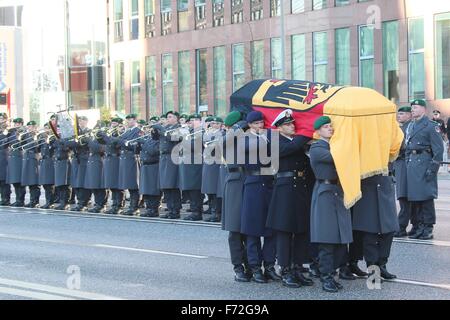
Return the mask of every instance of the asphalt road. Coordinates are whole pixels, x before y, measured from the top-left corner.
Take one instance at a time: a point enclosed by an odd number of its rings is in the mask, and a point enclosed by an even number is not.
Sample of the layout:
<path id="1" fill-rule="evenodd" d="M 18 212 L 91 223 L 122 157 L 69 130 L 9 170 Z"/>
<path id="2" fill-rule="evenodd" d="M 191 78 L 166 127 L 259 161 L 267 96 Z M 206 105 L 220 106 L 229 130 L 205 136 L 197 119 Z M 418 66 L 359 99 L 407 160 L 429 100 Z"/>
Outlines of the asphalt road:
<path id="1" fill-rule="evenodd" d="M 275 282 L 263 285 L 252 283 L 238 283 L 234 281 L 227 243 L 227 233 L 221 230 L 217 224 L 193 223 L 155 219 L 131 218 L 29 209 L 18 209 L 0 206 L 0 299 L 223 299 L 227 300 L 270 299 L 292 300 L 323 299 L 450 299 L 450 180 L 445 177 L 440 180 L 441 199 L 437 201 L 438 221 L 434 241 L 415 241 L 407 240 L 395 241 L 388 268 L 400 278 L 395 282 L 383 282 L 380 289 L 369 290 L 364 279 L 342 282 L 346 288 L 338 294 L 326 294 L 321 290 L 319 281 L 311 288 L 288 289 Z"/>

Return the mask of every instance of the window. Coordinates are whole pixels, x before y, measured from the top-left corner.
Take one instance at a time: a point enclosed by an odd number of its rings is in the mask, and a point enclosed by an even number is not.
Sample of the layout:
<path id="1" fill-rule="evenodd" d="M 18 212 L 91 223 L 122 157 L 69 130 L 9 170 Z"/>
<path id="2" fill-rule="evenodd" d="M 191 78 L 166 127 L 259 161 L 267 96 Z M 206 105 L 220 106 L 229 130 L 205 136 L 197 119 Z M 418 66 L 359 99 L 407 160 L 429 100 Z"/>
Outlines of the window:
<path id="1" fill-rule="evenodd" d="M 196 0 L 195 3 L 195 21 L 196 25 L 195 27 L 197 30 L 206 28 L 206 0 Z"/>
<path id="2" fill-rule="evenodd" d="M 335 5 L 336 7 L 343 6 L 350 4 L 350 0 L 335 0 Z"/>
<path id="3" fill-rule="evenodd" d="M 222 26 L 224 23 L 224 0 L 213 0 L 213 27 Z"/>
<path id="4" fill-rule="evenodd" d="M 16 9 L 16 25 L 17 27 L 21 27 L 22 25 L 22 20 L 23 6 L 17 6 Z"/>
<path id="5" fill-rule="evenodd" d="M 189 29 L 189 17 L 188 4 L 188 0 L 177 0 L 178 18 L 178 30 L 179 32 L 186 31 Z"/>
<path id="6" fill-rule="evenodd" d="M 264 63 L 264 40 L 261 40 L 257 41 L 253 41 L 251 44 L 251 48 L 252 68 L 252 79 L 260 79 L 265 78 Z"/>
<path id="7" fill-rule="evenodd" d="M 271 74 L 272 78 L 279 79 L 283 78 L 282 61 L 281 39 L 279 38 L 272 38 L 271 41 Z"/>
<path id="8" fill-rule="evenodd" d="M 145 36 L 149 38 L 155 36 L 156 27 L 155 24 L 155 0 L 145 0 L 144 6 L 145 22 Z"/>
<path id="9" fill-rule="evenodd" d="M 314 73 L 314 82 L 328 83 L 328 71 L 327 73 L 328 65 L 328 45 L 327 40 L 328 42 L 327 32 L 317 32 L 313 34 L 313 51 Z"/>
<path id="10" fill-rule="evenodd" d="M 272 0 L 270 1 L 271 9 L 271 17 L 279 16 L 281 11 L 281 6 L 280 1 L 282 0 Z"/>
<path id="11" fill-rule="evenodd" d="M 231 23 L 233 24 L 242 23 L 243 21 L 243 0 L 231 0 L 232 10 L 232 16 Z"/>
<path id="12" fill-rule="evenodd" d="M 131 64 L 131 113 L 135 113 L 139 115 L 140 111 L 140 61 L 132 61 Z"/>
<path id="13" fill-rule="evenodd" d="M 373 88 L 375 87 L 374 64 L 374 26 L 360 26 L 359 30 L 359 82 L 360 86 L 364 87 Z"/>
<path id="14" fill-rule="evenodd" d="M 131 16 L 130 17 L 130 40 L 134 40 L 139 38 L 139 17 L 138 0 L 130 0 L 131 11 L 130 12 Z"/>
<path id="15" fill-rule="evenodd" d="M 251 4 L 250 2 L 251 8 L 251 19 L 252 21 L 257 20 L 259 20 L 263 18 L 263 1 L 261 0 L 251 0 Z"/>
<path id="16" fill-rule="evenodd" d="M 313 0 L 313 10 L 319 10 L 327 8 L 327 0 Z"/>
<path id="17" fill-rule="evenodd" d="M 122 0 L 114 0 L 114 38 L 116 42 L 123 41 L 123 4 Z"/>
<path id="18" fill-rule="evenodd" d="M 225 89 L 226 87 L 226 50 L 225 46 L 221 46 L 213 48 L 214 70 L 214 106 L 215 114 L 219 116 L 225 116 L 226 112 L 227 104 L 227 93 Z"/>
<path id="19" fill-rule="evenodd" d="M 236 44 L 232 46 L 232 51 L 233 73 L 233 92 L 234 92 L 240 88 L 245 84 L 245 69 L 244 44 Z"/>
<path id="20" fill-rule="evenodd" d="M 389 99 L 395 103 L 398 103 L 399 99 L 399 26 L 398 21 L 383 22 L 383 77 L 384 95 Z"/>
<path id="21" fill-rule="evenodd" d="M 0 7 L 0 26 L 15 26 L 15 8 L 12 6 L 8 7 Z"/>
<path id="22" fill-rule="evenodd" d="M 156 78 L 156 56 L 150 56 L 146 58 L 146 94 L 147 98 L 146 100 L 147 106 L 147 110 L 149 110 L 149 114 L 153 116 L 157 114 L 157 102 L 156 93 L 157 89 Z"/>
<path id="23" fill-rule="evenodd" d="M 162 105 L 163 113 L 174 110 L 174 101 L 173 96 L 174 98 L 173 79 L 173 69 L 172 54 L 164 54 L 162 57 L 162 100 L 163 98 Z"/>
<path id="24" fill-rule="evenodd" d="M 207 107 L 208 103 L 207 82 L 208 79 L 207 74 L 207 49 L 197 49 L 196 52 L 196 66 L 197 70 L 196 74 L 197 76 L 196 80 L 197 88 L 197 107 Z"/>
<path id="25" fill-rule="evenodd" d="M 305 12 L 305 0 L 291 0 L 291 11 L 293 14 Z"/>
<path id="26" fill-rule="evenodd" d="M 178 53 L 178 97 L 179 113 L 190 113 L 190 51 L 183 51 Z"/>
<path id="27" fill-rule="evenodd" d="M 292 52 L 291 56 L 292 62 L 291 60 L 292 70 L 292 79 L 299 80 L 306 80 L 306 43 L 305 34 L 299 35 L 291 35 L 291 48 Z"/>
<path id="28" fill-rule="evenodd" d="M 340 29 L 336 29 L 335 34 L 335 41 L 336 73 L 336 84 L 341 85 L 347 85 L 351 84 L 351 68 L 350 45 L 350 28 L 342 28 Z"/>
<path id="29" fill-rule="evenodd" d="M 436 64 L 436 99 L 450 99 L 450 13 L 446 13 L 444 14 L 440 14 L 435 16 L 436 30 Z"/>
<path id="30" fill-rule="evenodd" d="M 409 19 L 408 24 L 408 39 L 409 61 L 409 100 L 425 98 L 425 76 L 424 53 L 424 22 L 423 18 L 415 18 L 413 19 Z"/>
<path id="31" fill-rule="evenodd" d="M 118 111 L 122 111 L 122 113 L 125 109 L 125 95 L 124 91 L 125 87 L 124 66 L 124 62 L 122 61 L 118 61 L 116 62 L 115 63 L 115 104 L 116 102 L 115 109 Z"/>
<path id="32" fill-rule="evenodd" d="M 161 0 L 161 35 L 166 35 L 171 33 L 171 23 L 172 17 L 171 0 Z"/>

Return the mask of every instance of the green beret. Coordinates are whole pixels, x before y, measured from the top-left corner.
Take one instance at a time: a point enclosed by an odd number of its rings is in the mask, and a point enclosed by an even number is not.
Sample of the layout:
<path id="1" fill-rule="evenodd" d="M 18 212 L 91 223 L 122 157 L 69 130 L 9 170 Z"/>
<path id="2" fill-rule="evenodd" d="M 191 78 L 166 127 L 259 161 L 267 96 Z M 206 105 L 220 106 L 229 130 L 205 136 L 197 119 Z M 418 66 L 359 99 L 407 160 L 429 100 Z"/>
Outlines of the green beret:
<path id="1" fill-rule="evenodd" d="M 168 115 L 171 114 L 172 114 L 178 118 L 180 118 L 180 114 L 178 112 L 174 111 L 168 111 L 165 116 L 166 119 Z"/>
<path id="2" fill-rule="evenodd" d="M 132 114 L 128 114 L 126 117 L 126 119 L 136 119 L 137 118 L 137 114 L 131 113 Z"/>
<path id="3" fill-rule="evenodd" d="M 331 123 L 331 119 L 327 116 L 322 116 L 315 120 L 314 125 L 314 130 L 319 130 L 323 125 Z"/>
<path id="4" fill-rule="evenodd" d="M 416 99 L 412 101 L 411 102 L 411 106 L 415 105 L 419 105 L 426 108 L 427 106 L 426 101 L 422 99 Z"/>
<path id="5" fill-rule="evenodd" d="M 165 120 L 167 118 L 165 114 L 162 114 L 160 117 L 160 119 L 164 118 Z"/>
<path id="6" fill-rule="evenodd" d="M 22 118 L 15 118 L 13 121 L 13 123 L 23 123 L 24 122 Z"/>
<path id="7" fill-rule="evenodd" d="M 208 116 L 205 120 L 205 124 L 206 123 L 213 121 L 213 117 L 212 116 Z"/>
<path id="8" fill-rule="evenodd" d="M 27 124 L 27 126 L 32 126 L 36 125 L 36 122 L 32 120 L 33 121 L 29 121 Z"/>
<path id="9" fill-rule="evenodd" d="M 181 114 L 180 116 L 180 120 L 181 118 L 188 119 L 189 117 L 189 115 L 185 114 Z"/>
<path id="10" fill-rule="evenodd" d="M 202 116 L 200 114 L 196 113 L 195 114 L 191 114 L 188 118 L 188 121 L 191 121 L 193 119 L 201 120 L 202 118 Z"/>
<path id="11" fill-rule="evenodd" d="M 224 124 L 229 127 L 233 126 L 235 124 L 241 120 L 242 116 L 240 112 L 238 111 L 232 111 L 234 112 L 230 112 L 225 119 Z"/>
<path id="12" fill-rule="evenodd" d="M 399 112 L 411 112 L 411 107 L 409 106 L 403 106 L 399 108 L 398 111 Z"/>
<path id="13" fill-rule="evenodd" d="M 150 121 L 159 121 L 160 119 L 160 117 L 156 116 L 154 116 L 150 118 Z"/>
<path id="14" fill-rule="evenodd" d="M 146 125 L 147 123 L 145 120 L 141 119 L 136 122 L 140 125 Z"/>
<path id="15" fill-rule="evenodd" d="M 116 122 L 122 124 L 123 123 L 123 119 L 118 117 L 114 118 L 113 119 L 112 117 L 111 122 Z"/>
<path id="16" fill-rule="evenodd" d="M 223 119 L 220 117 L 212 117 L 212 121 L 220 123 L 223 123 Z"/>

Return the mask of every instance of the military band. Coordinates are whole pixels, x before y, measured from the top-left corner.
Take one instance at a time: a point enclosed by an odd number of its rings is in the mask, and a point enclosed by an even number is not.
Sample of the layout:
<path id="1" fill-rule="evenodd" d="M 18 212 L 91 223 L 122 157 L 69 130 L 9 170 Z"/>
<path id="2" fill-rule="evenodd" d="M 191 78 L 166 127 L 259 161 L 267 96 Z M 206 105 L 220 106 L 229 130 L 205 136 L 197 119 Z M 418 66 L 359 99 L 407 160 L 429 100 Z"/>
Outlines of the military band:
<path id="1" fill-rule="evenodd" d="M 436 218 L 434 201 L 437 197 L 437 174 L 444 150 L 439 125 L 426 117 L 426 101 L 414 100 L 411 105 L 398 109 L 398 120 L 405 136 L 399 157 L 390 166 L 390 176 L 377 175 L 361 180 L 362 197 L 350 210 L 343 205 L 343 194 L 330 148 L 333 126 L 330 117 L 321 117 L 313 124 L 318 140 L 296 135 L 295 123 L 291 110 L 281 111 L 269 130 L 264 130 L 265 120 L 263 113 L 255 110 L 245 115 L 237 111 L 230 112 L 225 119 L 211 115 L 204 122 L 200 114 L 180 115 L 174 111 L 146 120 L 138 120 L 136 114 L 128 114 L 125 119 L 112 118 L 108 127 L 98 127 L 88 130 L 88 117 L 78 117 L 77 137 L 62 138 L 54 114 L 43 130 L 38 130 L 35 122 L 30 120 L 25 127 L 22 118 L 14 119 L 9 129 L 7 114 L 0 114 L 0 205 L 37 208 L 43 187 L 45 199 L 42 209 L 68 210 L 71 196 L 76 196 L 76 205 L 70 210 L 97 213 L 132 215 L 153 218 L 179 219 L 183 197 L 189 200 L 190 214 L 183 219 L 194 221 L 222 222 L 222 230 L 228 231 L 228 245 L 236 281 L 263 283 L 279 281 L 286 287 L 296 288 L 315 285 L 313 280 L 305 275 L 309 270 L 311 275 L 319 277 L 325 292 L 338 292 L 344 286 L 335 279 L 339 270 L 339 279 L 350 280 L 368 275 L 360 267 L 359 260 L 364 260 L 372 275 L 377 267 L 382 279 L 394 279 L 387 266 L 394 237 L 410 236 L 415 239 L 431 239 Z M 274 132 L 278 134 L 279 167 L 275 173 L 267 169 L 271 166 L 261 158 L 260 148 L 268 150 L 273 146 Z M 164 195 L 168 211 L 160 213 Z M 30 195 L 29 203 L 25 203 L 26 187 Z M 11 188 L 15 194 L 15 202 L 11 205 Z M 129 205 L 125 208 L 125 194 L 129 194 Z M 397 216 L 396 199 L 401 206 Z M 204 211 L 204 198 L 209 210 Z M 407 233 L 409 223 L 413 228 Z"/>

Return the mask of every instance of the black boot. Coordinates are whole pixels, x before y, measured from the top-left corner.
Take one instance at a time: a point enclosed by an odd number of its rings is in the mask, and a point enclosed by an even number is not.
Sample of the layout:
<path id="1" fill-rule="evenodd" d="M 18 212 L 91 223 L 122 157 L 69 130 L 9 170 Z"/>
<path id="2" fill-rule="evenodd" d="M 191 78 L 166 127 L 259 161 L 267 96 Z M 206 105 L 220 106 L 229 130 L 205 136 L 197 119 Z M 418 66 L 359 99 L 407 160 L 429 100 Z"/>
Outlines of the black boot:
<path id="1" fill-rule="evenodd" d="M 413 226 L 413 227 L 409 233 L 408 232 L 408 237 L 411 239 L 418 239 L 421 237 L 425 230 L 425 226 L 422 224 L 417 225 L 419 226 Z"/>
<path id="2" fill-rule="evenodd" d="M 282 285 L 291 288 L 297 288 L 301 287 L 301 285 L 295 276 L 294 272 L 288 267 L 282 267 Z"/>
<path id="3" fill-rule="evenodd" d="M 252 272 L 252 276 L 251 281 L 258 283 L 267 283 L 268 281 L 266 277 L 264 275 L 260 267 L 256 266 L 251 268 Z"/>
<path id="4" fill-rule="evenodd" d="M 358 265 L 358 261 L 350 261 L 349 265 L 348 266 L 350 271 L 358 277 L 367 277 L 368 274 L 360 269 Z"/>
<path id="5" fill-rule="evenodd" d="M 59 192 L 59 198 L 60 200 L 59 205 L 58 205 L 53 209 L 58 210 L 66 210 L 67 208 L 68 203 L 69 193 L 67 189 L 61 189 Z"/>
<path id="6" fill-rule="evenodd" d="M 116 216 L 119 212 L 118 213 L 119 209 L 118 206 L 113 206 L 115 205 L 111 206 L 111 208 L 105 211 L 105 214 L 111 215 L 116 214 Z"/>
<path id="7" fill-rule="evenodd" d="M 132 216 L 136 214 L 139 208 L 139 194 L 135 192 L 134 191 L 131 195 L 130 193 L 130 201 L 129 208 L 121 214 L 124 214 L 122 215 Z"/>
<path id="8" fill-rule="evenodd" d="M 355 280 L 356 278 L 354 274 L 351 271 L 349 267 L 350 266 L 345 265 L 339 269 L 339 278 L 345 280 Z"/>
<path id="9" fill-rule="evenodd" d="M 310 276 L 316 278 L 320 278 L 320 273 L 318 263 L 317 261 L 313 261 L 310 265 L 309 272 Z"/>
<path id="10" fill-rule="evenodd" d="M 202 220 L 202 215 L 200 213 L 196 212 L 192 212 L 189 216 L 186 217 L 182 220 L 191 221 L 198 221 Z"/>
<path id="11" fill-rule="evenodd" d="M 70 210 L 73 211 L 78 212 L 82 212 L 86 210 L 87 209 L 86 205 L 80 203 L 78 204 Z"/>
<path id="12" fill-rule="evenodd" d="M 88 210 L 89 213 L 101 213 L 103 211 L 104 207 L 105 206 L 103 206 L 96 204 L 94 207 Z"/>
<path id="13" fill-rule="evenodd" d="M 403 228 L 402 227 L 399 231 L 395 232 L 394 237 L 397 238 L 402 238 L 407 236 L 408 235 L 406 231 L 407 230 Z"/>
<path id="14" fill-rule="evenodd" d="M 423 233 L 416 239 L 425 240 L 430 240 L 434 238 L 433 233 L 433 225 L 426 225 L 424 228 Z"/>
<path id="15" fill-rule="evenodd" d="M 245 271 L 244 267 L 241 265 L 235 265 L 234 267 L 235 277 L 235 281 L 240 282 L 248 282 L 250 281 L 250 277 L 249 276 Z"/>
<path id="16" fill-rule="evenodd" d="M 385 258 L 380 260 L 378 264 L 378 265 L 380 269 L 380 275 L 383 279 L 388 280 L 396 279 L 397 277 L 397 276 L 388 272 L 387 269 L 386 265 L 389 259 Z"/>
<path id="17" fill-rule="evenodd" d="M 293 267 L 294 274 L 298 282 L 303 286 L 313 286 L 314 284 L 313 280 L 307 277 L 303 274 L 304 269 L 303 266 L 299 265 L 294 265 L 294 269 Z"/>
<path id="18" fill-rule="evenodd" d="M 331 274 L 326 274 L 328 275 L 321 275 L 322 288 L 325 292 L 332 293 L 337 293 L 339 290 L 337 284 L 336 286 L 336 282 Z"/>
<path id="19" fill-rule="evenodd" d="M 282 279 L 282 277 L 278 275 L 273 264 L 271 264 L 264 267 L 264 275 L 266 279 L 276 281 L 281 281 Z"/>

